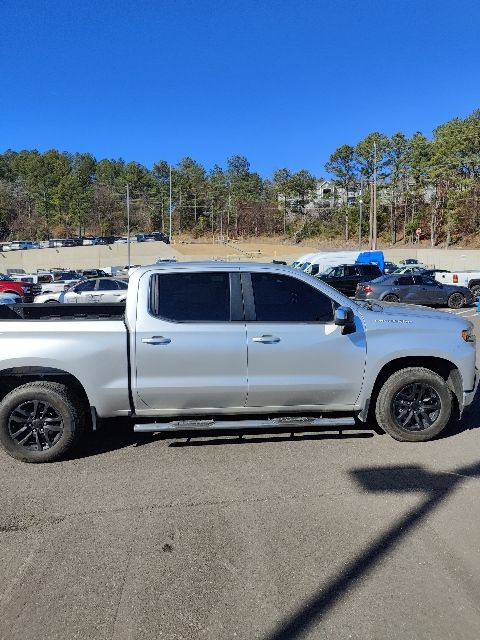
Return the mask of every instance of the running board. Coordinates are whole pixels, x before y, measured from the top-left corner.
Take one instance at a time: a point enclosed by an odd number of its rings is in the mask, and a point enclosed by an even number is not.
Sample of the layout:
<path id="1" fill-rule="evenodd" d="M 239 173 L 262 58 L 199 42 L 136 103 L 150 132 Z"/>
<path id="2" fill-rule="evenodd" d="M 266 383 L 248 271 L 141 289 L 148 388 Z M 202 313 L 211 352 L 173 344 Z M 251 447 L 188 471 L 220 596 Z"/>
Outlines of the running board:
<path id="1" fill-rule="evenodd" d="M 260 420 L 190 420 L 141 424 L 134 424 L 134 432 L 139 433 L 146 433 L 172 431 L 202 430 L 219 429 L 217 430 L 230 429 L 234 429 L 283 428 L 288 429 L 305 427 L 306 431 L 316 428 L 324 428 L 337 429 L 355 426 L 355 419 L 350 417 L 332 418 L 316 418 L 300 417 L 298 418 L 279 418 Z"/>

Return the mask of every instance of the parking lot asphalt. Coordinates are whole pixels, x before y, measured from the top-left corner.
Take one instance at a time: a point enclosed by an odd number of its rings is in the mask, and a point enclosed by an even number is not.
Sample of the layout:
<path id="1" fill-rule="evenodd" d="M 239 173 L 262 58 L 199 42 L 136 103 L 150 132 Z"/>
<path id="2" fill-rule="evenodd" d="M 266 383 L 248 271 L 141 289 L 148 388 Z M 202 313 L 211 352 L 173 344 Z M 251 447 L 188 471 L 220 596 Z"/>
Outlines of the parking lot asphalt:
<path id="1" fill-rule="evenodd" d="M 303 638 L 333 639 L 354 638 L 477 639 L 480 635 L 480 404 L 478 399 L 458 424 L 436 441 L 420 444 L 401 443 L 369 431 L 287 434 L 274 433 L 193 438 L 134 436 L 124 422 L 110 420 L 92 437 L 81 456 L 66 462 L 38 466 L 21 464 L 0 452 L 0 638 L 10 640 L 90 638 L 95 639 L 244 639 L 281 640 Z M 479 315 L 473 309 L 456 312 L 471 318 L 480 337 Z"/>

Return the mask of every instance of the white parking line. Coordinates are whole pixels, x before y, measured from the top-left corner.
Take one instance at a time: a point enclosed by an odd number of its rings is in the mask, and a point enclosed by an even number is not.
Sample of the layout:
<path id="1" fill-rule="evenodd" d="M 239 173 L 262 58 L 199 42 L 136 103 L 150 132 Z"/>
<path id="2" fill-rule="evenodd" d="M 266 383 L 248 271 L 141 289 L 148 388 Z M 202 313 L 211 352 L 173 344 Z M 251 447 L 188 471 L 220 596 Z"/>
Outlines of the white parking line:
<path id="1" fill-rule="evenodd" d="M 461 309 L 463 310 L 453 311 L 458 315 L 460 315 L 469 314 L 473 312 L 474 314 L 476 311 L 476 309 Z"/>
<path id="2" fill-rule="evenodd" d="M 445 309 L 443 310 L 449 313 L 457 315 L 464 315 L 473 316 L 477 314 L 478 312 L 476 307 L 474 308 L 463 309 L 459 310 Z"/>

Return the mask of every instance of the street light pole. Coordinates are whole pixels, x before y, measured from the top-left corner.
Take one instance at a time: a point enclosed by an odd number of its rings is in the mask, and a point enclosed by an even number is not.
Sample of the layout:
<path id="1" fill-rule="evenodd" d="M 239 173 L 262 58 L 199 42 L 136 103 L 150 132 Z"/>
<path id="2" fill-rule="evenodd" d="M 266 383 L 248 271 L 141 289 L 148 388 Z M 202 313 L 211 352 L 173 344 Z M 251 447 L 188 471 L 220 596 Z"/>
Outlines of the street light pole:
<path id="1" fill-rule="evenodd" d="M 127 182 L 126 187 L 126 195 L 127 217 L 127 255 L 128 269 L 130 269 L 131 262 L 130 245 L 130 200 L 129 189 L 129 185 Z"/>
<path id="2" fill-rule="evenodd" d="M 374 140 L 374 163 L 373 186 L 373 243 L 372 249 L 376 251 L 377 245 L 377 146 Z"/>
<path id="3" fill-rule="evenodd" d="M 172 241 L 172 169 L 170 164 L 169 169 L 169 238 L 170 244 Z"/>

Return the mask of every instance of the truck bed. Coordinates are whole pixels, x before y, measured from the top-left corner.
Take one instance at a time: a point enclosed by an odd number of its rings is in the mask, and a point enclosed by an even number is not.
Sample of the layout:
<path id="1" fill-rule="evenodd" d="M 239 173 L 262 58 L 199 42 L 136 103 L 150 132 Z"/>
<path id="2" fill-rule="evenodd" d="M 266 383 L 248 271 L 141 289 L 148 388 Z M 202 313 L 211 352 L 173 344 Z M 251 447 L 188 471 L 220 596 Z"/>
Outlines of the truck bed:
<path id="1" fill-rule="evenodd" d="M 125 315 L 125 303 L 102 303 L 80 304 L 77 303 L 69 304 L 60 303 L 56 304 L 33 304 L 0 305 L 0 320 L 49 320 L 53 321 L 58 320 L 119 320 L 123 320 Z"/>

